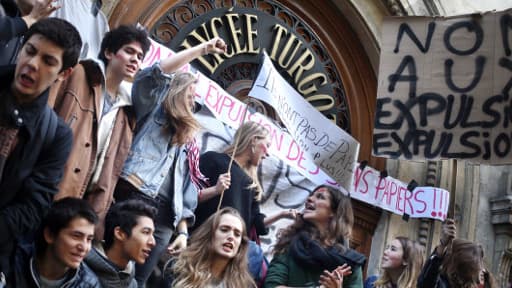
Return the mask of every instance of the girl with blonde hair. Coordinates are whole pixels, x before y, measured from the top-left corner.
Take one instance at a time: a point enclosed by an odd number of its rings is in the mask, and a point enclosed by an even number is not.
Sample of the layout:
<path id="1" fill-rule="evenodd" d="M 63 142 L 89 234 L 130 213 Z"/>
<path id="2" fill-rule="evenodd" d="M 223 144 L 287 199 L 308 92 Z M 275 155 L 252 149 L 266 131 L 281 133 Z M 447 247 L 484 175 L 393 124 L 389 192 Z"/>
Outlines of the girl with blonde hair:
<path id="1" fill-rule="evenodd" d="M 258 178 L 257 169 L 262 160 L 269 156 L 270 139 L 268 130 L 258 123 L 250 121 L 240 126 L 234 136 L 233 143 L 225 149 L 224 153 L 209 151 L 201 155 L 199 163 L 201 172 L 213 183 L 220 182 L 225 184 L 226 189 L 221 197 L 222 192 L 211 190 L 211 193 L 202 191 L 196 211 L 196 228 L 215 212 L 221 200 L 220 207 L 230 206 L 238 210 L 247 226 L 252 240 L 257 240 L 258 235 L 264 235 L 268 233 L 266 226 L 282 218 L 294 218 L 294 210 L 284 210 L 277 214 L 267 218 L 260 211 L 259 202 L 262 198 L 263 190 Z M 228 171 L 230 160 L 234 158 L 230 171 Z"/>
<path id="2" fill-rule="evenodd" d="M 418 276 L 423 266 L 424 260 L 424 249 L 419 243 L 406 237 L 398 236 L 386 247 L 381 263 L 382 274 L 379 276 L 373 276 L 368 278 L 365 284 L 365 288 L 395 288 L 399 287 L 404 288 L 415 288 Z"/>
<path id="3" fill-rule="evenodd" d="M 175 280 L 168 280 L 172 287 L 188 288 L 205 287 L 211 287 L 234 288 L 244 287 L 252 288 L 256 286 L 247 269 L 247 258 L 248 240 L 246 236 L 246 228 L 243 220 L 237 210 L 230 207 L 225 207 L 209 217 L 192 235 L 191 240 L 191 244 L 178 256 L 171 268 L 165 271 L 167 275 L 169 271 Z"/>
<path id="4" fill-rule="evenodd" d="M 202 178 L 198 166 L 198 149 L 194 137 L 200 126 L 194 117 L 196 78 L 193 74 L 186 72 L 176 72 L 185 64 L 203 55 L 211 53 L 224 53 L 227 47 L 222 39 L 216 38 L 177 53 L 137 73 L 132 89 L 134 113 L 137 121 L 134 139 L 129 154 L 122 171 L 114 193 L 115 200 L 139 199 L 159 210 L 155 220 L 155 236 L 156 244 L 144 264 L 136 266 L 136 277 L 139 287 L 143 287 L 164 252 L 176 253 L 187 246 L 188 226 L 194 222 L 194 210 L 197 205 L 198 190 L 203 189 Z M 225 188 L 217 185 L 203 190 L 221 190 Z M 172 235 L 176 235 L 175 240 L 169 245 Z M 133 69 L 130 65 L 124 69 Z"/>

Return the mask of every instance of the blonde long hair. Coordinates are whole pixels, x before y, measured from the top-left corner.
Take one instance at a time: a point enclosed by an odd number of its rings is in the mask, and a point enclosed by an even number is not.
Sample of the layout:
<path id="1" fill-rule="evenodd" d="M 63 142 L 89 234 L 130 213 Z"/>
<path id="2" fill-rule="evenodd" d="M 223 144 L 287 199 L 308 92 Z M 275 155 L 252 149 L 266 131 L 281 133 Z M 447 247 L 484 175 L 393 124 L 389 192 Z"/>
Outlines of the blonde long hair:
<path id="1" fill-rule="evenodd" d="M 197 78 L 192 73 L 186 72 L 177 72 L 171 81 L 169 92 L 163 102 L 163 106 L 166 114 L 168 116 L 169 122 L 166 128 L 171 130 L 174 134 L 171 144 L 183 145 L 189 142 L 200 128 L 200 124 L 195 118 L 192 111 L 187 104 L 186 93 L 189 86 L 193 84 L 197 83 Z"/>
<path id="2" fill-rule="evenodd" d="M 215 231 L 219 227 L 221 215 L 229 214 L 234 216 L 239 219 L 242 224 L 242 240 L 239 249 L 234 258 L 230 260 L 223 273 L 222 280 L 226 288 L 233 288 L 246 287 L 255 288 L 256 285 L 248 270 L 248 262 L 247 258 L 248 244 L 247 233 L 244 221 L 236 209 L 229 207 L 224 207 L 208 218 L 192 235 L 190 239 L 190 244 L 179 256 L 172 269 L 176 277 L 171 287 L 190 288 L 205 287 L 213 279 L 210 271 L 213 264 L 214 252 L 213 246 Z"/>
<path id="3" fill-rule="evenodd" d="M 424 249 L 422 245 L 417 242 L 409 239 L 409 238 L 401 236 L 394 238 L 399 241 L 402 247 L 403 254 L 402 259 L 406 264 L 403 269 L 401 274 L 397 281 L 397 287 L 404 288 L 412 288 L 416 287 L 416 283 L 424 263 Z M 384 288 L 391 287 L 391 278 L 386 270 L 383 271 L 379 278 L 374 282 L 373 287 L 378 288 Z"/>
<path id="4" fill-rule="evenodd" d="M 254 139 L 263 139 L 267 138 L 269 133 L 268 130 L 261 125 L 257 123 L 252 121 L 248 121 L 238 128 L 235 134 L 234 139 L 232 144 L 226 148 L 225 153 L 232 157 L 237 157 L 241 155 L 246 153 L 250 153 L 252 147 L 252 143 Z M 263 191 L 261 184 L 258 179 L 257 172 L 257 166 L 252 165 L 248 163 L 240 163 L 241 167 L 245 172 L 252 180 L 252 184 L 247 188 L 255 189 L 255 200 L 260 201 L 262 197 Z M 236 141 L 238 141 L 238 146 L 235 155 L 233 155 L 234 150 Z"/>

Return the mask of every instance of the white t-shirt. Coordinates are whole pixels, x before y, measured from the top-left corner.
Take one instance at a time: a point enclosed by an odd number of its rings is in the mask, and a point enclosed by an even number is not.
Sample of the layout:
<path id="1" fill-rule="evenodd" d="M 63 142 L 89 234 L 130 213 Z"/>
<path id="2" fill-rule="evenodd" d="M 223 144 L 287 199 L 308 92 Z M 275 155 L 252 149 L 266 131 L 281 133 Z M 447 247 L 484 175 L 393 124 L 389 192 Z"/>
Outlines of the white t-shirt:
<path id="1" fill-rule="evenodd" d="M 106 32 L 110 31 L 107 19 L 101 9 L 95 17 L 92 12 L 94 3 L 90 0 L 58 0 L 59 5 L 62 7 L 51 14 L 51 16 L 66 20 L 75 26 L 79 32 L 83 43 L 80 59 L 93 58 L 98 58 L 102 40 Z"/>

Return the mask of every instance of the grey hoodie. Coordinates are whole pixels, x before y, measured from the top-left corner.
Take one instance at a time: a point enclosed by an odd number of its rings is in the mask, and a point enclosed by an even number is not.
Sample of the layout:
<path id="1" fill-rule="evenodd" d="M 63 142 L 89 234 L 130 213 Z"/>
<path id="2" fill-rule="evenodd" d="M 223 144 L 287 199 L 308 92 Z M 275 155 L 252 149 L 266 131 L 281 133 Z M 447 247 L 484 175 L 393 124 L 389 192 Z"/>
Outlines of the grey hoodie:
<path id="1" fill-rule="evenodd" d="M 130 261 L 125 269 L 121 270 L 107 258 L 102 246 L 99 247 L 93 247 L 85 259 L 85 261 L 91 270 L 93 270 L 99 279 L 102 286 L 106 288 L 114 287 L 125 288 L 137 288 L 137 284 L 134 278 L 135 276 L 135 266 L 133 261 Z"/>

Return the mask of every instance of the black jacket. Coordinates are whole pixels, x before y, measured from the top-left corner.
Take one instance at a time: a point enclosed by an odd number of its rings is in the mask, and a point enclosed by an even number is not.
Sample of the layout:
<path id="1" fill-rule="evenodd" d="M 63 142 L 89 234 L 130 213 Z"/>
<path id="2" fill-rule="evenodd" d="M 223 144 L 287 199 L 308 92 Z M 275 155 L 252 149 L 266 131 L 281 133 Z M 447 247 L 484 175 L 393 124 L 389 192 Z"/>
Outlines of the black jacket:
<path id="1" fill-rule="evenodd" d="M 440 257 L 434 252 L 427 260 L 423 267 L 423 268 L 417 282 L 417 288 L 449 288 L 451 287 L 448 280 L 440 272 L 440 270 L 443 259 Z"/>
<path id="2" fill-rule="evenodd" d="M 8 288 L 14 287 L 19 288 L 40 288 L 40 276 L 35 265 L 35 261 L 34 257 L 35 251 L 32 245 L 22 245 L 17 247 L 15 265 L 15 279 L 8 279 L 7 284 Z M 78 268 L 73 270 L 68 270 L 64 283 L 60 288 L 100 288 L 101 285 L 95 273 L 83 262 L 82 262 Z"/>
<path id="3" fill-rule="evenodd" d="M 22 38 L 23 34 L 28 30 L 28 28 L 25 22 L 21 17 L 21 14 L 14 0 L 0 0 L 0 2 L 6 15 L 0 16 L 0 65 L 7 65 L 15 63 L 16 56 L 21 46 Z"/>
<path id="4" fill-rule="evenodd" d="M 260 212 L 260 203 L 254 199 L 256 191 L 250 187 L 252 180 L 235 161 L 233 162 L 230 173 L 231 175 L 231 185 L 224 192 L 221 208 L 229 206 L 236 209 L 244 220 L 247 229 L 248 237 L 252 227 L 254 227 L 257 235 L 265 235 L 269 233 L 268 228 L 265 227 L 264 222 L 265 215 Z M 220 153 L 212 151 L 208 151 L 200 156 L 199 165 L 200 170 L 210 183 L 210 185 L 215 185 L 220 175 L 227 172 L 230 160 L 230 156 L 224 153 Z M 192 230 L 194 230 L 207 220 L 216 210 L 221 197 L 218 195 L 203 202 L 199 203 L 195 211 L 196 220 Z"/>
<path id="5" fill-rule="evenodd" d="M 93 247 L 89 253 L 84 261 L 91 269 L 97 276 L 100 282 L 103 287 L 114 287 L 133 288 L 137 288 L 137 283 L 135 279 L 135 266 L 133 261 L 130 261 L 127 267 L 123 271 L 119 268 L 106 257 L 103 251 L 102 246 L 99 251 L 97 247 Z"/>
<path id="6" fill-rule="evenodd" d="M 0 68 L 0 121 L 10 126 L 14 126 L 21 119 L 18 135 L 18 141 L 14 149 L 7 159 L 0 180 L 0 271 L 9 272 L 9 258 L 12 254 L 15 241 L 22 236 L 32 235 L 38 228 L 52 201 L 63 173 L 63 169 L 70 152 L 72 141 L 72 133 L 69 127 L 59 118 L 52 142 L 45 139 L 49 137 L 42 126 L 48 123 L 42 123 L 45 109 L 49 109 L 47 104 L 48 90 L 44 92 L 32 103 L 22 106 L 18 105 L 10 92 L 10 86 L 14 73 L 14 66 Z"/>

